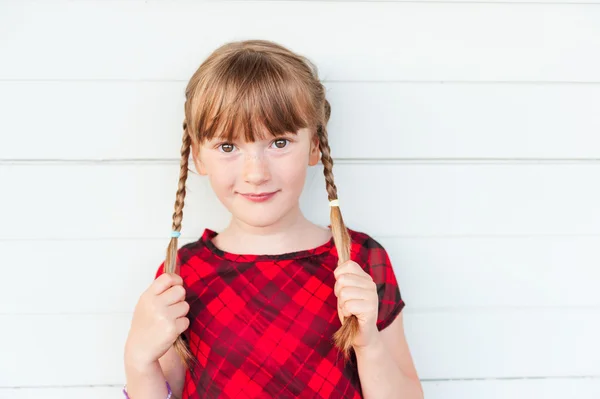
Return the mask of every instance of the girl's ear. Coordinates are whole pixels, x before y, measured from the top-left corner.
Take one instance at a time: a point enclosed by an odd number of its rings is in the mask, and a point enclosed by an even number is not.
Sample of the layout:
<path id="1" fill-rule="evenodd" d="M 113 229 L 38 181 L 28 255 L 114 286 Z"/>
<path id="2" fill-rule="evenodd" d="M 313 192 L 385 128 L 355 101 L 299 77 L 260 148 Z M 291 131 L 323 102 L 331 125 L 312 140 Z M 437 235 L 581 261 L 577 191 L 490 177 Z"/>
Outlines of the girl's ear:
<path id="1" fill-rule="evenodd" d="M 192 152 L 192 156 L 195 168 L 198 174 L 205 176 L 208 174 L 204 165 L 200 160 L 199 153 L 200 149 L 197 143 L 192 142 L 191 147 Z"/>
<path id="2" fill-rule="evenodd" d="M 313 166 L 317 164 L 320 160 L 321 156 L 319 142 L 318 134 L 314 134 L 312 139 L 311 142 L 311 146 L 309 156 L 309 166 Z"/>

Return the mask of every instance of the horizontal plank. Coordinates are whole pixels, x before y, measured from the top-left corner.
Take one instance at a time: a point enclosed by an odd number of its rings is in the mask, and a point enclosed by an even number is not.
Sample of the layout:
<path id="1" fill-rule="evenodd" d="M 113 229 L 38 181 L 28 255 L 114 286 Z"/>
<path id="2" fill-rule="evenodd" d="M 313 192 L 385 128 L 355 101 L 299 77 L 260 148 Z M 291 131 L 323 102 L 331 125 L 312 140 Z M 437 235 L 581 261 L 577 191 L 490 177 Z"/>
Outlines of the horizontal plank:
<path id="1" fill-rule="evenodd" d="M 573 398 L 582 399 L 597 399 L 600 395 L 600 378 L 567 378 L 561 379 L 543 378 L 541 379 L 507 380 L 459 381 L 422 382 L 427 399 L 517 399 L 530 399 L 534 398 L 555 399 Z"/>
<path id="2" fill-rule="evenodd" d="M 424 379 L 555 377 L 585 375 L 600 375 L 600 344 L 597 338 L 600 334 L 600 310 L 572 310 L 565 312 L 549 309 L 539 310 L 428 312 L 405 312 L 406 334 L 420 377 Z M 0 387 L 26 386 L 97 385 L 117 385 L 124 381 L 123 350 L 130 323 L 130 314 L 107 314 L 103 315 L 0 315 L 0 325 L 15 326 L 4 330 L 0 346 Z"/>
<path id="3" fill-rule="evenodd" d="M 379 240 L 389 250 L 404 296 L 417 308 L 470 308 L 483 309 L 487 307 L 541 307 L 600 306 L 600 293 L 597 288 L 600 272 L 596 265 L 600 264 L 600 236 L 568 236 L 533 237 L 508 237 L 404 238 L 386 237 Z"/>
<path id="4" fill-rule="evenodd" d="M 533 309 L 497 310 L 484 308 L 476 311 L 452 311 L 407 313 L 405 326 L 407 339 L 415 356 L 415 362 L 422 379 L 497 378 L 588 376 L 600 376 L 600 343 L 597 338 L 600 331 L 600 309 Z"/>
<path id="5" fill-rule="evenodd" d="M 564 84 L 525 85 L 521 84 L 401 83 L 326 82 L 327 92 L 333 111 L 328 128 L 334 157 L 359 159 L 473 158 L 560 158 L 597 159 L 600 144 L 600 113 L 600 85 Z M 0 108 L 6 111 L 0 121 L 0 152 L 0 159 L 171 159 L 178 157 L 180 148 L 185 82 L 60 81 L 26 82 L 0 82 Z M 31 107 L 36 109 L 35 118 L 31 118 Z M 370 145 L 365 145 L 367 131 Z"/>
<path id="6" fill-rule="evenodd" d="M 600 291 L 596 288 L 600 277 L 600 237 L 469 237 L 463 238 L 375 237 L 388 250 L 407 308 L 414 310 L 499 307 L 600 307 Z M 0 241 L 0 251 L 3 255 L 3 263 L 7 265 L 0 280 L 0 314 L 50 314 L 132 312 L 140 295 L 150 284 L 165 252 L 167 239 L 142 240 L 7 241 Z M 27 278 L 26 285 L 20 284 L 25 275 L 36 278 Z M 194 240 L 186 238 L 180 245 Z"/>
<path id="7" fill-rule="evenodd" d="M 427 2 L 452 3 L 455 2 L 470 2 L 493 3 L 553 3 L 566 4 L 570 3 L 585 4 L 595 4 L 598 0 L 525 0 L 488 0 L 484 1 L 476 0 L 442 0 L 444 1 L 436 0 L 328 0 L 334 2 L 346 3 L 357 2 L 387 2 L 391 3 L 414 2 L 422 3 Z M 312 1 L 317 2 L 323 0 L 261 0 L 263 1 L 270 1 L 274 2 L 287 1 L 294 1 L 301 2 Z M 219 0 L 222 1 L 236 1 L 234 0 Z M 259 2 L 260 0 L 254 0 Z"/>
<path id="8" fill-rule="evenodd" d="M 3 339 L 0 345 L 0 387 L 15 387 L 19 386 L 36 387 L 70 385 L 94 385 L 119 384 L 124 378 L 123 353 L 131 318 L 130 314 L 118 315 L 65 315 L 32 316 L 22 315 L 0 315 L 0 325 L 13 327 L 3 331 Z"/>
<path id="9" fill-rule="evenodd" d="M 82 398 L 91 399 L 107 399 L 124 398 L 121 390 L 123 385 L 116 387 L 60 387 L 28 388 L 0 388 L 0 398 L 23 399 L 78 399 Z"/>
<path id="10" fill-rule="evenodd" d="M 600 395 L 600 378 L 573 378 L 557 379 L 547 378 L 545 379 L 506 380 L 464 381 L 423 381 L 422 385 L 427 399 L 507 399 L 529 399 L 533 398 L 556 399 L 572 398 L 583 399 L 597 399 Z M 113 399 L 120 396 L 122 386 L 115 387 L 89 387 L 85 388 L 77 387 L 37 388 L 0 388 L 0 397 L 15 399 L 78 399 L 83 397 L 90 399 Z"/>
<path id="11" fill-rule="evenodd" d="M 477 0 L 442 0 L 444 1 L 436 0 L 329 0 L 331 1 L 335 1 L 343 3 L 356 2 L 388 2 L 392 3 L 411 2 L 425 3 L 428 2 L 451 3 L 458 2 L 470 2 L 493 3 L 550 3 L 567 4 L 571 3 L 582 4 L 593 4 L 597 3 L 597 0 L 487 0 L 483 1 Z M 286 0 L 289 1 L 296 1 L 300 2 L 309 1 L 313 1 L 317 2 L 323 0 Z M 276 2 L 281 0 L 263 0 L 266 1 L 272 1 Z"/>
<path id="12" fill-rule="evenodd" d="M 333 166 L 345 219 L 351 228 L 379 236 L 488 235 L 563 235 L 600 233 L 600 188 L 594 184 L 600 174 L 600 164 L 478 164 L 340 163 Z M 8 164 L 0 165 L 0 180 L 7 191 L 0 199 L 0 239 L 166 238 L 170 229 L 179 169 L 176 163 L 47 164 L 35 163 L 22 165 Z M 187 237 L 199 237 L 204 226 L 219 230 L 227 224 L 230 214 L 214 195 L 206 178 L 190 173 L 183 223 L 183 234 Z M 329 224 L 328 204 L 322 172 L 318 166 L 310 168 L 300 204 L 308 218 L 322 225 Z"/>
<path id="13" fill-rule="evenodd" d="M 3 61 L 0 65 L 0 79 L 98 79 L 187 80 L 207 55 L 225 42 L 249 38 L 269 38 L 313 59 L 325 80 L 418 81 L 545 81 L 600 82 L 600 58 L 595 50 L 600 47 L 600 9 L 593 4 L 529 4 L 389 2 L 188 2 L 108 2 L 99 7 L 96 2 L 54 1 L 42 2 L 15 2 L 3 10 L 0 21 L 5 39 L 0 44 Z M 309 20 L 317 23 L 322 29 L 297 29 Z"/>

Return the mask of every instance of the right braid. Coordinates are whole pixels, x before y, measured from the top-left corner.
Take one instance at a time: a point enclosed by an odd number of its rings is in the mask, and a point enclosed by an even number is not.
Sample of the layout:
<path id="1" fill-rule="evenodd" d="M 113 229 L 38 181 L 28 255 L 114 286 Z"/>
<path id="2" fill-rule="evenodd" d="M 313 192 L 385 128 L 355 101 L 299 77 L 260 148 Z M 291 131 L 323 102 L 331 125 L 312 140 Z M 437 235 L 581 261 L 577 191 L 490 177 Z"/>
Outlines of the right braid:
<path id="1" fill-rule="evenodd" d="M 334 241 L 338 254 L 338 265 L 347 262 L 350 258 L 351 239 L 348 231 L 344 223 L 339 206 L 330 206 L 330 212 L 331 228 Z M 333 171 L 333 159 L 331 157 L 326 128 L 323 124 L 318 124 L 317 131 L 321 154 L 321 160 L 324 167 L 324 173 L 329 201 L 338 199 L 337 192 L 337 188 L 334 182 Z M 333 336 L 335 344 L 341 351 L 347 359 L 348 358 L 352 344 L 359 330 L 358 319 L 354 314 L 345 319 L 342 326 Z M 326 119 L 327 122 L 330 113 L 328 101 L 325 101 Z"/>
<path id="2" fill-rule="evenodd" d="M 183 213 L 184 201 L 186 193 L 186 188 L 185 186 L 188 174 L 188 166 L 191 144 L 191 137 L 188 131 L 186 120 L 183 123 L 183 132 L 181 152 L 180 171 L 173 216 L 172 231 L 180 232 L 181 228 Z M 180 274 L 180 266 L 177 254 L 178 248 L 178 237 L 172 237 L 167 248 L 164 271 L 170 273 Z M 196 360 L 182 336 L 178 336 L 173 345 L 180 357 L 183 363 L 191 370 L 194 365 Z"/>

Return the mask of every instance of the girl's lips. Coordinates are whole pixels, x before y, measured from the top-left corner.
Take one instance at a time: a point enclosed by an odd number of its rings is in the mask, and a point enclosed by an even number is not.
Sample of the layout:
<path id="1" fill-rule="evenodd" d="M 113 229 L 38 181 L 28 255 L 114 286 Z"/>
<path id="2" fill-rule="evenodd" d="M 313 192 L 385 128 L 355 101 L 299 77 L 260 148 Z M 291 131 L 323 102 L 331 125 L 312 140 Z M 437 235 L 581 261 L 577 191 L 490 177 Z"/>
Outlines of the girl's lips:
<path id="1" fill-rule="evenodd" d="M 241 194 L 242 196 L 251 201 L 256 202 L 263 202 L 267 201 L 273 197 L 277 192 L 270 192 L 272 193 L 252 194 Z"/>

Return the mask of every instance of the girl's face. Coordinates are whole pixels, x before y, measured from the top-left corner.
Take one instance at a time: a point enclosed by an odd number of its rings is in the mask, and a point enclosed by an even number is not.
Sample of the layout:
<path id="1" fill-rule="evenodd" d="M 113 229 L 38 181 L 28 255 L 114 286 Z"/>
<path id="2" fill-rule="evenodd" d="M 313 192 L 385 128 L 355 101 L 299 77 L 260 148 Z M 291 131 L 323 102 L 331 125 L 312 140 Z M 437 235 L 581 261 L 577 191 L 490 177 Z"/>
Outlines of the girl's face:
<path id="1" fill-rule="evenodd" d="M 299 206 L 299 200 L 305 181 L 308 166 L 316 165 L 320 157 L 317 137 L 307 128 L 298 130 L 297 134 L 289 133 L 279 137 L 270 136 L 266 139 L 253 142 L 238 140 L 226 142 L 218 138 L 202 143 L 199 148 L 192 147 L 194 163 L 199 174 L 208 176 L 212 187 L 218 198 L 236 219 L 248 225 L 256 227 L 264 227 L 273 225 Z"/>

